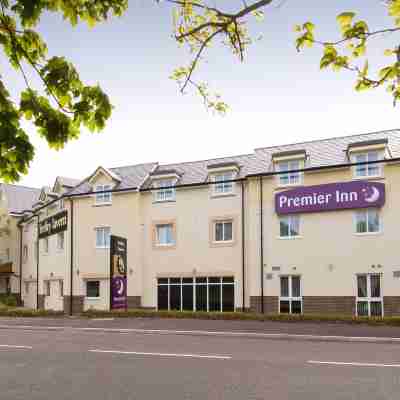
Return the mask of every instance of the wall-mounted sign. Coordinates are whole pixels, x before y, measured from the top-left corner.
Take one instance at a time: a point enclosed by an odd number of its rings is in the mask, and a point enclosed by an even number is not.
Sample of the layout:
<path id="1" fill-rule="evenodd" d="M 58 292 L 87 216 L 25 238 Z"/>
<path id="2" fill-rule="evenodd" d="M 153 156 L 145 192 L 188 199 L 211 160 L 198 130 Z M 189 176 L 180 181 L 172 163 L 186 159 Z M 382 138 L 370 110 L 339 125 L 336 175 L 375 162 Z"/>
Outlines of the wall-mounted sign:
<path id="1" fill-rule="evenodd" d="M 296 213 L 306 213 L 350 209 L 376 207 L 380 207 L 384 205 L 385 201 L 385 185 L 382 183 L 366 181 L 352 181 L 350 182 L 343 182 L 303 187 L 298 188 L 278 193 L 275 196 L 275 209 L 278 214 L 282 215 Z"/>
<path id="2" fill-rule="evenodd" d="M 127 239 L 111 235 L 110 240 L 110 309 L 118 309 L 127 308 Z"/>
<path id="3" fill-rule="evenodd" d="M 63 231 L 67 230 L 68 222 L 68 214 L 67 209 L 59 213 L 54 215 L 39 222 L 39 239 L 44 238 Z"/>

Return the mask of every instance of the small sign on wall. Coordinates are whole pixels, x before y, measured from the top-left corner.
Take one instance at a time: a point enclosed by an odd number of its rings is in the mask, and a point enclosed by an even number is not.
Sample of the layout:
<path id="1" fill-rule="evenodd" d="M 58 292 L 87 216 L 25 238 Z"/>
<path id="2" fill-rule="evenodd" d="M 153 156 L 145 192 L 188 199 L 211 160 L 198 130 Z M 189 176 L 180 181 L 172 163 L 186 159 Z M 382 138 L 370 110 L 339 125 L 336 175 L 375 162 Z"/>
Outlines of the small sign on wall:
<path id="1" fill-rule="evenodd" d="M 58 213 L 39 222 L 39 239 L 45 238 L 47 237 L 67 230 L 68 224 L 68 214 L 67 209 Z"/>

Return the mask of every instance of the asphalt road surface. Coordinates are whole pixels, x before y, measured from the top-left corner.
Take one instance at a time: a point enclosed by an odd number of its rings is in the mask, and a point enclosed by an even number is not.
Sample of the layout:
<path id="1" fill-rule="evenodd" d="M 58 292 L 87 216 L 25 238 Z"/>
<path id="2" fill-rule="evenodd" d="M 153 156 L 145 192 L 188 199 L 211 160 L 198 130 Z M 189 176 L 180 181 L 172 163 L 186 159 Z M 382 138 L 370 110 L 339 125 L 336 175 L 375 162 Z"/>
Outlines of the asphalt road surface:
<path id="1" fill-rule="evenodd" d="M 358 337 L 367 337 L 360 334 L 352 341 L 341 341 L 337 332 L 330 331 L 329 324 L 324 328 L 337 335 L 335 340 L 319 338 L 312 332 L 303 340 L 301 336 L 281 338 L 250 334 L 257 331 L 252 325 L 248 325 L 247 334 L 239 335 L 239 326 L 221 321 L 205 321 L 207 335 L 196 330 L 199 321 L 137 321 L 102 320 L 92 321 L 70 320 L 14 320 L 0 319 L 0 400 L 83 399 L 87 400 L 154 399 L 214 399 L 245 400 L 249 399 L 344 400 L 392 400 L 400 398 L 400 342 L 358 341 Z M 276 324 L 274 329 L 284 329 L 285 325 Z M 390 337 L 396 337 L 394 328 Z"/>

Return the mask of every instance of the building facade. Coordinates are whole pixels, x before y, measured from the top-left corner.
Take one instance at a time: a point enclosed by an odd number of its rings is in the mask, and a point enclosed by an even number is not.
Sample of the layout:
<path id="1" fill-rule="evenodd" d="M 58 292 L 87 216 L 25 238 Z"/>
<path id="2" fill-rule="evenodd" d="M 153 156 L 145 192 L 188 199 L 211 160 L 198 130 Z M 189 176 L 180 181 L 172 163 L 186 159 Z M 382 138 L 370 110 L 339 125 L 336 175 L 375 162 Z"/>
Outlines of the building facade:
<path id="1" fill-rule="evenodd" d="M 110 309 L 110 235 L 127 238 L 127 296 L 129 308 L 210 311 L 248 310 L 267 313 L 291 313 L 383 316 L 400 315 L 400 266 L 398 262 L 397 235 L 398 215 L 396 205 L 400 199 L 400 131 L 387 131 L 254 150 L 252 154 L 211 160 L 165 165 L 150 163 L 117 168 L 100 167 L 81 182 L 58 177 L 53 187 L 35 191 L 29 207 L 19 208 L 6 234 L 0 237 L 0 252 L 12 254 L 14 285 L 10 292 L 18 294 L 26 307 L 52 309 L 75 313 L 86 309 Z M 7 185 L 1 185 L 3 202 L 7 201 Z M 2 205 L 2 215 L 11 218 L 7 207 Z"/>

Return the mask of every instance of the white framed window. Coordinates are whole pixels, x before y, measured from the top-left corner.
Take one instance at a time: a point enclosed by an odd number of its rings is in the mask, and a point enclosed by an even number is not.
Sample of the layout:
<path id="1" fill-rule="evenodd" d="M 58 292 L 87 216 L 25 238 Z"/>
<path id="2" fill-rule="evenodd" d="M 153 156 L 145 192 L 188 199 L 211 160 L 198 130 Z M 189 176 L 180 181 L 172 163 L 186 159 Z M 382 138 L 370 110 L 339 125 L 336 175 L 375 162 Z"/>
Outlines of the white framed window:
<path id="1" fill-rule="evenodd" d="M 110 239 L 111 231 L 110 227 L 97 227 L 96 229 L 95 227 L 96 241 L 96 248 L 109 248 L 110 246 Z"/>
<path id="2" fill-rule="evenodd" d="M 158 278 L 157 283 L 157 310 L 163 310 L 192 311 L 215 312 L 231 312 L 235 311 L 235 281 L 233 276 L 228 277 L 210 277 Z"/>
<path id="3" fill-rule="evenodd" d="M 158 189 L 155 193 L 155 202 L 175 201 L 176 197 L 176 192 L 175 188 L 171 187 L 175 183 L 173 179 L 162 179 L 157 182 L 156 185 Z"/>
<path id="4" fill-rule="evenodd" d="M 42 238 L 43 247 L 43 251 L 46 255 L 49 251 L 49 238 L 47 237 L 43 239 Z"/>
<path id="5" fill-rule="evenodd" d="M 51 285 L 50 287 L 51 282 L 47 280 L 48 281 L 44 281 L 44 284 L 45 296 L 51 296 Z"/>
<path id="6" fill-rule="evenodd" d="M 358 274 L 357 277 L 357 289 L 356 308 L 356 312 L 357 316 L 379 317 L 383 316 L 383 300 L 381 286 L 381 274 Z"/>
<path id="7" fill-rule="evenodd" d="M 213 182 L 219 182 L 215 184 L 213 184 L 213 194 L 216 195 L 223 195 L 230 194 L 234 193 L 234 182 L 228 182 L 234 179 L 234 173 L 233 171 L 229 171 L 227 172 L 217 173 L 213 174 L 212 178 Z"/>
<path id="8" fill-rule="evenodd" d="M 217 242 L 231 242 L 233 239 L 233 221 L 231 220 L 226 220 L 224 221 L 215 221 L 214 224 L 214 241 Z"/>
<path id="9" fill-rule="evenodd" d="M 280 313 L 301 314 L 303 307 L 302 298 L 301 281 L 301 277 L 296 275 L 290 275 L 286 276 L 280 276 L 280 288 L 279 311 Z"/>
<path id="10" fill-rule="evenodd" d="M 107 184 L 103 184 L 105 185 L 96 185 L 95 190 L 97 192 L 96 195 L 95 200 L 96 198 L 96 205 L 106 204 L 110 204 L 112 201 L 112 192 L 104 193 L 104 191 L 111 190 L 111 185 Z"/>
<path id="11" fill-rule="evenodd" d="M 380 163 L 374 164 L 363 164 L 354 166 L 354 175 L 356 178 L 373 177 L 380 177 L 382 174 L 382 167 Z M 367 152 L 358 153 L 353 156 L 353 163 L 363 163 L 377 161 L 383 158 L 382 156 L 382 152 L 378 151 L 371 151 Z"/>
<path id="12" fill-rule="evenodd" d="M 170 224 L 158 224 L 155 226 L 156 240 L 156 245 L 159 246 L 171 246 L 175 244 L 174 232 L 174 228 L 172 223 L 168 223 Z"/>
<path id="13" fill-rule="evenodd" d="M 100 296 L 100 281 L 96 280 L 90 280 L 86 282 L 86 297 L 89 298 L 99 298 Z"/>
<path id="14" fill-rule="evenodd" d="M 65 241 L 65 232 L 61 232 L 57 234 L 57 248 L 58 250 L 62 250 L 64 249 Z"/>
<path id="15" fill-rule="evenodd" d="M 287 172 L 278 175 L 278 181 L 280 186 L 286 186 L 297 185 L 302 183 L 302 179 L 303 173 L 297 170 L 302 168 L 303 164 L 302 160 L 297 159 L 297 160 L 280 161 L 276 163 L 277 171 L 282 172 Z M 289 172 L 291 171 L 298 171 L 296 172 Z"/>
<path id="16" fill-rule="evenodd" d="M 280 226 L 280 230 L 279 237 L 282 238 L 292 238 L 299 237 L 300 235 L 300 216 L 298 215 L 288 215 L 284 216 L 280 216 L 279 221 Z"/>
<path id="17" fill-rule="evenodd" d="M 381 227 L 380 214 L 378 209 L 370 208 L 372 209 L 359 210 L 355 212 L 355 232 L 358 234 L 379 233 L 381 231 Z"/>

